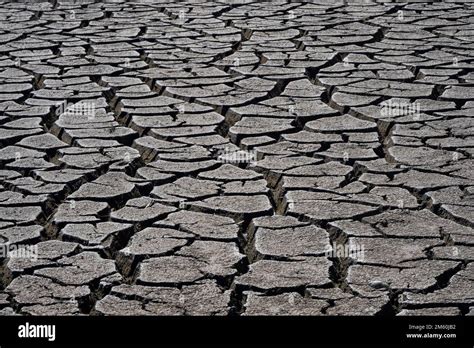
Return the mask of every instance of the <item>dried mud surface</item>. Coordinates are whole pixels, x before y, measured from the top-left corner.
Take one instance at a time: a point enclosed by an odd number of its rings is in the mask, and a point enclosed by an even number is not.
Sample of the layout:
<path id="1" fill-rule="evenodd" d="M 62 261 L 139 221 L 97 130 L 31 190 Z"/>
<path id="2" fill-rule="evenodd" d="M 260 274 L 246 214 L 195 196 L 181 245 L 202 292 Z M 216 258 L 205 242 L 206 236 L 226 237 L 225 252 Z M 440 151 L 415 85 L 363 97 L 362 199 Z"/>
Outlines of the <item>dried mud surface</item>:
<path id="1" fill-rule="evenodd" d="M 0 244 L 33 252 L 37 257 L 0 256 L 0 313 L 6 315 L 464 315 L 474 312 L 474 2 L 401 3 L 385 1 L 334 2 L 184 1 L 116 1 L 96 2 L 0 2 Z"/>

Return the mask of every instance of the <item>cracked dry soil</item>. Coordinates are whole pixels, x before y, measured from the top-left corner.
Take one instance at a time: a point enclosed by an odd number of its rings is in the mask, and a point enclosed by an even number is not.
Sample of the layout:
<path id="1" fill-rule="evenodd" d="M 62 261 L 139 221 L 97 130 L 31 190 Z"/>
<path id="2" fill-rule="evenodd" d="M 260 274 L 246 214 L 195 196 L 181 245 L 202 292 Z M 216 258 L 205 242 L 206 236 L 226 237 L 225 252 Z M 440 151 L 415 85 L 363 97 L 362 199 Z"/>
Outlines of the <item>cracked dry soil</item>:
<path id="1" fill-rule="evenodd" d="M 357 1 L 237 1 L 87 1 L 0 2 L 0 241 L 2 249 L 0 272 L 0 314 L 9 315 L 465 315 L 474 313 L 474 3 L 470 1 L 423 2 Z"/>

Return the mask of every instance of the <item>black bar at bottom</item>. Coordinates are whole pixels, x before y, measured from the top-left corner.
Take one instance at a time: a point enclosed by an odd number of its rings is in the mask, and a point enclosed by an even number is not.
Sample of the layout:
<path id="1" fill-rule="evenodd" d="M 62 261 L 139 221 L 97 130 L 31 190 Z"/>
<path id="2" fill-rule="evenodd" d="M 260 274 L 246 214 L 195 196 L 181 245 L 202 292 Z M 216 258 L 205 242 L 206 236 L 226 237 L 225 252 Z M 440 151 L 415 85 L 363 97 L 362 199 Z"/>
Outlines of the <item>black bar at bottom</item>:
<path id="1" fill-rule="evenodd" d="M 300 345 L 331 344 L 399 344 L 422 345 L 474 346 L 474 317 L 397 317 L 393 318 L 379 317 L 102 317 L 0 317 L 0 344 L 2 348 L 10 345 L 65 344 L 95 344 L 106 345 L 129 344 L 136 346 L 151 344 L 162 346 L 173 344 L 205 345 L 229 343 L 241 345 L 287 345 L 293 347 Z M 39 338 L 27 337 L 18 337 L 21 329 L 23 335 L 35 335 L 43 332 L 43 336 L 47 336 L 46 327 L 38 327 L 34 325 L 55 325 L 54 342 L 51 336 Z"/>

